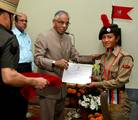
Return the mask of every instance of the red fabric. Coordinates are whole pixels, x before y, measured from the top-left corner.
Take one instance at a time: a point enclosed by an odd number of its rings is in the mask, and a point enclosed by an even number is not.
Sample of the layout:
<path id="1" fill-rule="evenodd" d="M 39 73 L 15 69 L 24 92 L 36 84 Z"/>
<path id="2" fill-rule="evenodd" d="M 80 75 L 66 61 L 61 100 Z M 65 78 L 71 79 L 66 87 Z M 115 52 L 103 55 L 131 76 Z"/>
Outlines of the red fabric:
<path id="1" fill-rule="evenodd" d="M 113 6 L 113 12 L 112 10 L 113 13 L 112 18 L 126 19 L 131 20 L 133 19 L 128 15 L 128 13 L 129 11 L 133 9 L 133 7 L 129 7 L 119 6 Z"/>
<path id="2" fill-rule="evenodd" d="M 36 95 L 36 93 L 35 88 L 28 86 L 27 87 L 23 87 L 20 92 L 21 92 L 22 95 L 29 101 L 33 99 Z"/>
<path id="3" fill-rule="evenodd" d="M 61 87 L 62 83 L 61 79 L 58 77 L 53 75 L 45 74 L 38 73 L 28 72 L 23 72 L 25 73 L 21 73 L 25 76 L 30 77 L 42 77 L 48 80 L 50 85 L 57 87 Z M 36 93 L 35 88 L 34 88 L 30 86 L 26 86 L 21 89 L 21 94 L 28 100 L 29 100 L 36 96 Z"/>

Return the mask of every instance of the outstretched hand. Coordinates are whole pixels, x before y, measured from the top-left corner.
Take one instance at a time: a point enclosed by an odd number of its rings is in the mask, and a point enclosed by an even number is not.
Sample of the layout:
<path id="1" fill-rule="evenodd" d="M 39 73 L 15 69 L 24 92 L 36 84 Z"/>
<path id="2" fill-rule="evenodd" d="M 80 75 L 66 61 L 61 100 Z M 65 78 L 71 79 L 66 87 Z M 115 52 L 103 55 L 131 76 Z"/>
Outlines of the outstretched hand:
<path id="1" fill-rule="evenodd" d="M 84 86 L 91 88 L 97 87 L 96 86 L 96 82 L 92 82 L 87 84 Z"/>
<path id="2" fill-rule="evenodd" d="M 38 78 L 34 78 L 33 81 L 33 85 L 35 88 L 42 89 L 47 85 L 49 84 L 49 81 L 48 80 L 43 78 L 44 77 L 40 77 Z"/>
<path id="3" fill-rule="evenodd" d="M 90 77 L 92 82 L 98 82 L 99 81 L 98 76 L 93 75 L 91 76 Z"/>

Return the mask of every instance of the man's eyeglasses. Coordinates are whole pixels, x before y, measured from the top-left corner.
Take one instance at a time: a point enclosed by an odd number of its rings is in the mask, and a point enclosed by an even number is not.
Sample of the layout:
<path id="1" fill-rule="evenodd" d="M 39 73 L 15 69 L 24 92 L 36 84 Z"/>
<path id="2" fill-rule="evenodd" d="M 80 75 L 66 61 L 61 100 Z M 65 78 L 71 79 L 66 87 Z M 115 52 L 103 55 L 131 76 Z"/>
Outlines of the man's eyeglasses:
<path id="1" fill-rule="evenodd" d="M 29 21 L 25 20 L 17 20 L 21 22 L 26 22 L 27 23 Z"/>
<path id="2" fill-rule="evenodd" d="M 67 26 L 71 23 L 67 22 L 56 20 L 59 24 L 64 25 L 65 24 Z"/>

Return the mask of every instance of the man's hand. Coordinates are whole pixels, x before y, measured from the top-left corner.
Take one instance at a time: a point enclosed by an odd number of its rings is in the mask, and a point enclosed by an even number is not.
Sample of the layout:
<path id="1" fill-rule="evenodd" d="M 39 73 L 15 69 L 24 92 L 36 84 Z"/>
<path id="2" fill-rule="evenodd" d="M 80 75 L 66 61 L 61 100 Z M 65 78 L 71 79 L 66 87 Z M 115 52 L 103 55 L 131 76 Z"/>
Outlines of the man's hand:
<path id="1" fill-rule="evenodd" d="M 55 66 L 60 68 L 61 69 L 68 69 L 68 65 L 69 67 L 68 61 L 64 60 L 66 59 L 63 59 L 55 61 Z"/>
<path id="2" fill-rule="evenodd" d="M 42 89 L 47 85 L 49 84 L 48 80 L 45 79 L 41 77 L 37 78 L 32 78 L 32 83 L 33 87 L 40 89 Z"/>

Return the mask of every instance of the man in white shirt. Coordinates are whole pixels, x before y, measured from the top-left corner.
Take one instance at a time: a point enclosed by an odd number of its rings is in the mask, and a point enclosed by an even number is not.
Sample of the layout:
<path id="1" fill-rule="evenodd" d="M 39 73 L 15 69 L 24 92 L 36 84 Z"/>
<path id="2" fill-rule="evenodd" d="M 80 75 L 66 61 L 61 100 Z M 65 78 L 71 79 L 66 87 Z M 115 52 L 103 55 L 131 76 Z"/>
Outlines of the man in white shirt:
<path id="1" fill-rule="evenodd" d="M 19 72 L 32 72 L 33 70 L 34 65 L 33 62 L 32 44 L 31 38 L 30 37 L 25 31 L 25 30 L 27 26 L 27 15 L 23 13 L 19 13 L 19 14 L 15 16 L 15 26 L 12 30 L 13 32 L 16 36 L 19 43 L 20 54 L 19 63 L 17 70 Z"/>
<path id="2" fill-rule="evenodd" d="M 33 70 L 33 65 L 32 67 L 33 59 L 32 46 L 32 42 L 30 37 L 25 31 L 25 30 L 27 26 L 27 15 L 23 13 L 19 13 L 18 15 L 15 15 L 15 26 L 12 30 L 15 35 L 16 35 L 19 45 L 19 61 L 17 69 L 17 71 L 21 73 L 24 72 L 32 72 Z M 29 103 L 27 99 L 24 99 L 23 105 L 24 103 L 24 109 L 23 113 L 26 114 L 28 109 L 28 103 Z"/>

